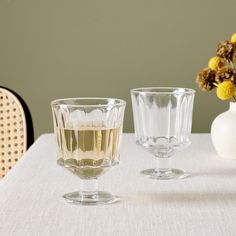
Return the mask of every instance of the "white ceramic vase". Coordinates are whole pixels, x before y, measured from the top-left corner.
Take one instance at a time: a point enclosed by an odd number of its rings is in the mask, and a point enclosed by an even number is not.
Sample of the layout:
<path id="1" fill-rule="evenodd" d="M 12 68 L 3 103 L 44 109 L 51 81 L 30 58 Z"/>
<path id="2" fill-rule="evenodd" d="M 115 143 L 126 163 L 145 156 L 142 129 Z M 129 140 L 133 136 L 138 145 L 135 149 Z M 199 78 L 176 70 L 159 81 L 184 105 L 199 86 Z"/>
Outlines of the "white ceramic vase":
<path id="1" fill-rule="evenodd" d="M 228 159 L 236 159 L 236 103 L 230 101 L 230 105 L 229 110 L 217 116 L 214 120 L 211 127 L 211 137 L 213 145 L 214 146 L 217 153 L 221 158 Z"/>

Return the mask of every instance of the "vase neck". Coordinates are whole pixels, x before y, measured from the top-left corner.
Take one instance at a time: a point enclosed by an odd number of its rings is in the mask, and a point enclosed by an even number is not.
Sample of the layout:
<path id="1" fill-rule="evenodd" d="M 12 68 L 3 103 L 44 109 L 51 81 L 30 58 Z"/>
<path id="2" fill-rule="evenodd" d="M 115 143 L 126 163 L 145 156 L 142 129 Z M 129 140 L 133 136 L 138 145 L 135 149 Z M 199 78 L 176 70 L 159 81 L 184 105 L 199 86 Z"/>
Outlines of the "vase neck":
<path id="1" fill-rule="evenodd" d="M 230 102 L 230 105 L 229 110 L 235 112 L 236 112 L 236 102 Z"/>

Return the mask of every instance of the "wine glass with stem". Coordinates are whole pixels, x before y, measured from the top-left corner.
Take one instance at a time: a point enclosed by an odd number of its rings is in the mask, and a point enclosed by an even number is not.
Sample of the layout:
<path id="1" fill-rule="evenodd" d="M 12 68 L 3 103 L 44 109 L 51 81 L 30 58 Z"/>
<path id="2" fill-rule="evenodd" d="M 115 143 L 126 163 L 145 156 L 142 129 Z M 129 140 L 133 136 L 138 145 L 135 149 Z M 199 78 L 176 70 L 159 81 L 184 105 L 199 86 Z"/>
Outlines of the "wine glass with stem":
<path id="1" fill-rule="evenodd" d="M 195 90 L 188 88 L 166 87 L 148 87 L 144 88 L 136 88 L 131 90 L 131 95 L 136 143 L 147 150 L 156 157 L 156 167 L 151 169 L 144 170 L 140 172 L 150 178 L 163 180 L 183 178 L 190 175 L 181 170 L 173 168 L 171 166 L 171 160 L 173 155 L 180 149 L 190 145 L 190 137 L 192 122 L 192 115 Z"/>
<path id="2" fill-rule="evenodd" d="M 68 193 L 63 196 L 66 201 L 72 203 L 86 205 L 93 205 L 113 203 L 119 198 L 110 193 L 98 190 L 98 178 L 110 169 L 119 163 L 121 139 L 124 113 L 126 102 L 120 99 L 110 98 L 68 98 L 66 99 L 60 99 L 52 101 L 51 105 L 53 117 L 54 129 L 57 145 L 58 164 L 64 167 L 81 179 L 81 185 L 79 191 Z"/>

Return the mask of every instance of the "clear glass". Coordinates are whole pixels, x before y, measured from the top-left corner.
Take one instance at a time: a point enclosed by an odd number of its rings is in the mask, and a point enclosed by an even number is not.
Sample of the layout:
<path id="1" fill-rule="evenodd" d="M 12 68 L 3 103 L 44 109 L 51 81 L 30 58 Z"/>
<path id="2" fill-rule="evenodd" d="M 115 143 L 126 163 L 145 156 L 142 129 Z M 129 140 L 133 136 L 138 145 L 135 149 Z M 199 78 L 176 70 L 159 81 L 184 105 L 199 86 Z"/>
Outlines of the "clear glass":
<path id="1" fill-rule="evenodd" d="M 123 100 L 110 98 L 69 98 L 67 99 L 61 99 L 53 101 L 51 103 L 57 147 L 58 159 L 58 164 L 66 168 L 81 179 L 81 183 L 80 190 L 76 192 L 68 193 L 63 196 L 67 202 L 86 205 L 94 205 L 112 203 L 118 200 L 117 197 L 109 193 L 98 190 L 98 186 L 97 179 L 112 167 L 119 163 L 120 151 L 120 147 L 122 132 L 124 112 L 126 103 Z"/>
<path id="2" fill-rule="evenodd" d="M 151 88 L 137 88 L 131 90 L 131 94 L 133 113 L 136 143 L 151 152 L 156 158 L 156 168 L 141 171 L 143 174 L 150 178 L 157 179 L 174 179 L 187 177 L 187 174 L 182 170 L 171 168 L 171 158 L 179 149 L 190 145 L 190 141 L 189 137 L 191 132 L 193 104 L 194 100 L 195 91 L 187 88 L 163 87 L 153 87 Z"/>

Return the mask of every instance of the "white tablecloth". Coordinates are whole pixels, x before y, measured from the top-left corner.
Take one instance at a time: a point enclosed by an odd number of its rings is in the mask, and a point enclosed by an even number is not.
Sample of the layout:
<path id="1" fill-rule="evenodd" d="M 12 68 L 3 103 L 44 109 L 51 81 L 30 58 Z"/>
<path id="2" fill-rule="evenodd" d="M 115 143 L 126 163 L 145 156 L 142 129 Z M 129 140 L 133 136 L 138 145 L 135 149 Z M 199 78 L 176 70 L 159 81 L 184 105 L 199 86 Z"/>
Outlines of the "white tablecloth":
<path id="1" fill-rule="evenodd" d="M 173 158 L 173 166 L 183 168 L 192 173 L 192 177 L 187 179 L 162 181 L 148 179 L 140 174 L 140 170 L 155 166 L 155 160 L 152 156 L 135 144 L 133 134 L 124 134 L 121 153 L 121 163 L 99 179 L 100 189 L 110 191 L 122 197 L 122 201 L 116 204 L 99 206 L 83 206 L 68 204 L 60 197 L 65 193 L 77 190 L 79 186 L 79 179 L 68 171 L 56 164 L 55 142 L 52 134 L 47 134 L 40 137 L 4 179 L 0 183 L 0 235 L 18 235 L 22 236 L 43 235 L 120 235 L 124 236 L 139 235 L 208 235 L 236 235 L 236 160 L 222 160 L 216 154 L 212 146 L 209 134 L 192 134 L 192 145 L 179 153 Z"/>

